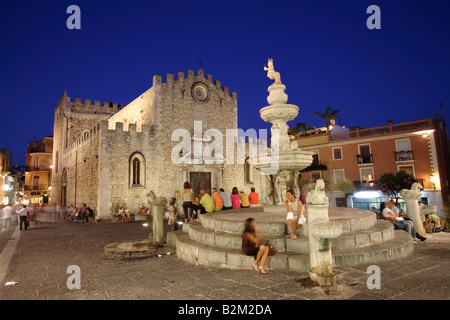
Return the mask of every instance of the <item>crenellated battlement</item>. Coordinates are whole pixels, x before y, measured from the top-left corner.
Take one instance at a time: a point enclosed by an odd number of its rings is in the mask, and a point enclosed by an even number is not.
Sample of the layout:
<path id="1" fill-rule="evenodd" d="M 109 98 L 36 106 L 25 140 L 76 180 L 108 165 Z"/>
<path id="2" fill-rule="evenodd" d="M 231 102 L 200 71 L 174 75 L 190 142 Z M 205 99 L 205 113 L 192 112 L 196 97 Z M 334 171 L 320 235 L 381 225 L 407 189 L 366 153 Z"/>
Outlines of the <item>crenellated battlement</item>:
<path id="1" fill-rule="evenodd" d="M 114 123 L 114 127 L 110 128 L 108 120 L 102 120 L 99 125 L 100 130 L 105 132 L 109 132 L 110 133 L 115 132 L 119 134 L 141 135 L 153 135 L 153 133 L 152 128 L 151 128 L 147 125 L 143 125 L 141 126 L 141 130 L 137 130 L 137 124 L 133 123 L 128 124 L 128 130 L 126 130 L 126 129 L 123 122 L 118 121 Z"/>
<path id="2" fill-rule="evenodd" d="M 70 97 L 66 97 L 67 104 L 71 107 L 72 111 L 79 112 L 92 112 L 109 113 L 113 114 L 122 109 L 125 105 L 109 102 L 104 101 L 102 105 L 100 101 L 96 100 L 92 103 L 91 99 L 85 99 L 83 103 L 81 98 L 76 97 L 73 102 Z"/>
<path id="3" fill-rule="evenodd" d="M 148 125 L 142 125 L 140 131 L 137 130 L 136 124 L 128 124 L 128 132 L 124 127 L 124 122 L 115 122 L 115 128 L 108 128 L 108 120 L 101 120 L 100 123 L 85 131 L 81 134 L 71 143 L 69 145 L 67 149 L 68 151 L 79 148 L 83 146 L 92 142 L 94 139 L 97 144 L 101 132 L 109 133 L 116 134 L 114 133 L 135 136 L 146 136 L 150 137 L 154 135 L 151 129 Z"/>
<path id="4" fill-rule="evenodd" d="M 222 91 L 225 96 L 228 96 L 235 100 L 237 99 L 237 92 L 229 92 L 229 86 L 221 86 L 221 81 L 217 80 L 213 80 L 212 74 L 206 74 L 206 79 L 203 69 L 199 68 L 197 71 L 197 74 L 195 74 L 194 70 L 189 69 L 187 73 L 187 78 L 184 72 L 178 72 L 176 81 L 175 79 L 175 75 L 167 72 L 166 78 L 166 82 L 162 82 L 162 77 L 156 74 L 153 78 L 153 86 L 160 85 L 165 83 L 171 85 L 179 84 L 181 86 L 184 84 L 185 80 L 191 80 L 191 82 L 198 81 L 198 78 L 201 77 L 203 82 L 212 84 L 210 86 L 215 86 L 217 89 Z"/>
<path id="5" fill-rule="evenodd" d="M 87 130 L 83 131 L 83 133 L 79 135 L 78 136 L 75 140 L 70 143 L 67 149 L 69 151 L 75 149 L 92 142 L 94 139 L 98 139 L 99 135 L 100 125 L 98 124 Z"/>

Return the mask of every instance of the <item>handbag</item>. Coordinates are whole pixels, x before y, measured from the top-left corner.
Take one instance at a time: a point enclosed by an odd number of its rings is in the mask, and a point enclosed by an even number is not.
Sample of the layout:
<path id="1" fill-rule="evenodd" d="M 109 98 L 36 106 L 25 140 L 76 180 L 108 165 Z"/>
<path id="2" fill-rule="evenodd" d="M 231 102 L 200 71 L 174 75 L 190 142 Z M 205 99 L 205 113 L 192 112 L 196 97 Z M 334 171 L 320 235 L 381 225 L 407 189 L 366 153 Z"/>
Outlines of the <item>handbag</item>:
<path id="1" fill-rule="evenodd" d="M 274 246 L 270 244 L 270 242 L 268 241 L 266 241 L 262 244 L 269 248 L 269 256 L 275 255 L 276 254 L 276 250 Z"/>
<path id="2" fill-rule="evenodd" d="M 427 218 L 424 224 L 424 229 L 425 229 L 427 233 L 434 233 L 436 227 L 434 222 L 432 221 L 430 220 L 432 219 Z"/>

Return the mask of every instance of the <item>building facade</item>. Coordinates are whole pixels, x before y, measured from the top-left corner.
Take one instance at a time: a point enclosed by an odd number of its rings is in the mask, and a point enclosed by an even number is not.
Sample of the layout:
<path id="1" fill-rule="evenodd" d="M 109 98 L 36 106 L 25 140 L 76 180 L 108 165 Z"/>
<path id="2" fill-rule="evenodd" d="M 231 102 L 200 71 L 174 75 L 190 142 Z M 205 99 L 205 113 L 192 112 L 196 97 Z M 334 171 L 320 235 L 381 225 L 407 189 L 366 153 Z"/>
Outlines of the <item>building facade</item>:
<path id="1" fill-rule="evenodd" d="M 448 184 L 450 180 L 449 169 L 448 131 L 443 120 L 424 119 L 426 120 L 395 124 L 391 122 L 386 126 L 364 129 L 349 130 L 341 127 L 337 130 L 327 134 L 313 134 L 308 136 L 295 138 L 301 148 L 315 153 L 314 162 L 309 171 L 303 172 L 300 179 L 309 182 L 319 178 L 325 179 L 330 193 L 330 199 L 331 205 L 347 205 L 369 210 L 374 206 L 378 209 L 381 202 L 388 200 L 386 196 L 375 190 L 374 183 L 383 173 L 395 173 L 401 170 L 405 171 L 418 179 L 424 188 L 422 200 L 430 205 L 437 205 L 440 212 L 444 211 L 444 206 L 450 202 Z M 358 192 L 348 199 L 348 204 L 343 191 L 339 190 L 337 183 L 342 180 L 347 180 L 353 182 Z"/>
<path id="2" fill-rule="evenodd" d="M 78 97 L 72 102 L 65 92 L 55 109 L 52 181 L 52 203 L 60 203 L 64 205 L 80 205 L 84 203 L 96 209 L 96 219 L 111 219 L 111 214 L 117 212 L 119 206 L 126 205 L 135 213 L 147 205 L 147 194 L 152 190 L 159 196 L 179 199 L 184 181 L 189 181 L 197 194 L 202 187 L 209 193 L 212 187 L 223 188 L 229 193 L 234 186 L 248 193 L 251 187 L 260 188 L 265 181 L 253 167 L 242 164 L 213 161 L 209 161 L 204 151 L 211 149 L 211 144 L 218 143 L 225 151 L 227 142 L 217 140 L 217 132 L 225 138 L 228 130 L 237 130 L 237 95 L 208 74 L 205 78 L 202 68 L 195 73 L 190 69 L 187 75 L 180 71 L 176 80 L 173 74 L 168 74 L 165 83 L 160 76 L 153 76 L 153 86 L 127 105 L 105 103 L 101 106 L 98 100 L 93 106 L 88 99 L 83 104 Z M 188 148 L 179 148 L 183 140 L 189 140 Z"/>
<path id="3" fill-rule="evenodd" d="M 44 140 L 29 142 L 26 157 L 25 181 L 24 188 L 24 202 L 28 204 L 37 204 L 48 203 L 51 198 L 51 181 L 52 167 L 53 145 L 53 137 L 48 136 L 43 139 Z"/>
<path id="4" fill-rule="evenodd" d="M 1 197 L 0 200 L 0 204 L 7 204 L 11 202 L 9 202 L 10 190 L 10 183 L 9 177 L 11 170 L 11 163 L 12 155 L 10 151 L 5 149 L 0 149 L 0 186 L 1 188 L 0 193 Z"/>

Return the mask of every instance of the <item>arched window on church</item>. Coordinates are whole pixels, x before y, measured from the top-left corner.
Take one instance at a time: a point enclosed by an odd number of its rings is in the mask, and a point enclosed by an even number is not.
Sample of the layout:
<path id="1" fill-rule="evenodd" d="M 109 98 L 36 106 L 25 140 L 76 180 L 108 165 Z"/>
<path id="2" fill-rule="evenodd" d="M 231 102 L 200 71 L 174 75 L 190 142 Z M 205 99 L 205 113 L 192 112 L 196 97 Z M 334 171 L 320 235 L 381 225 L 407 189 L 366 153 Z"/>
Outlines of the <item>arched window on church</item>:
<path id="1" fill-rule="evenodd" d="M 145 164 L 145 159 L 143 155 L 139 152 L 135 152 L 130 156 L 129 161 L 129 184 L 130 188 L 140 188 L 145 187 L 146 183 L 146 179 L 145 172 L 146 171 Z"/>
<path id="2" fill-rule="evenodd" d="M 140 184 L 140 162 L 138 158 L 136 156 L 133 161 L 133 185 L 137 185 Z"/>

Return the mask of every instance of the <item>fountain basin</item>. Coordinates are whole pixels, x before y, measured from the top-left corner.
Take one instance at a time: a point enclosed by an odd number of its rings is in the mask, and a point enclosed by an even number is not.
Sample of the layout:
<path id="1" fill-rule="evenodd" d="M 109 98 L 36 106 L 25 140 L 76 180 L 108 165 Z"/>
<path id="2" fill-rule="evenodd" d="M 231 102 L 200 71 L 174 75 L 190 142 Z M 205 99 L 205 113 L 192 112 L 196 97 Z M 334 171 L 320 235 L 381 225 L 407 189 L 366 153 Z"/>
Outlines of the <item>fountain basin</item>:
<path id="1" fill-rule="evenodd" d="M 270 123 L 281 122 L 285 123 L 294 119 L 298 116 L 299 109 L 296 105 L 288 104 L 276 104 L 268 106 L 260 109 L 260 115 L 263 120 Z"/>
<path id="2" fill-rule="evenodd" d="M 339 237 L 342 233 L 342 224 L 337 222 L 328 221 L 324 222 L 319 221 L 312 223 L 311 223 L 309 227 L 310 233 L 311 231 L 312 236 L 318 239 L 331 239 Z"/>
<path id="3" fill-rule="evenodd" d="M 419 207 L 420 212 L 425 215 L 429 215 L 432 214 L 437 213 L 437 206 L 432 206 L 424 205 Z"/>
<path id="4" fill-rule="evenodd" d="M 164 246 L 155 247 L 151 244 L 149 244 L 149 239 L 139 240 L 119 242 L 112 243 L 105 246 L 104 251 L 104 257 L 109 258 L 116 259 L 120 259 L 141 258 L 150 257 L 160 255 L 164 255 L 170 252 L 171 253 L 175 251 L 175 247 L 168 246 L 162 245 Z"/>
<path id="5" fill-rule="evenodd" d="M 285 170 L 290 171 L 297 171 L 302 170 L 307 167 L 312 163 L 313 159 L 313 152 L 298 150 L 290 150 L 286 151 L 282 151 L 277 155 L 267 155 L 259 156 L 255 168 L 266 174 L 273 174 L 274 169 L 276 172 Z"/>

